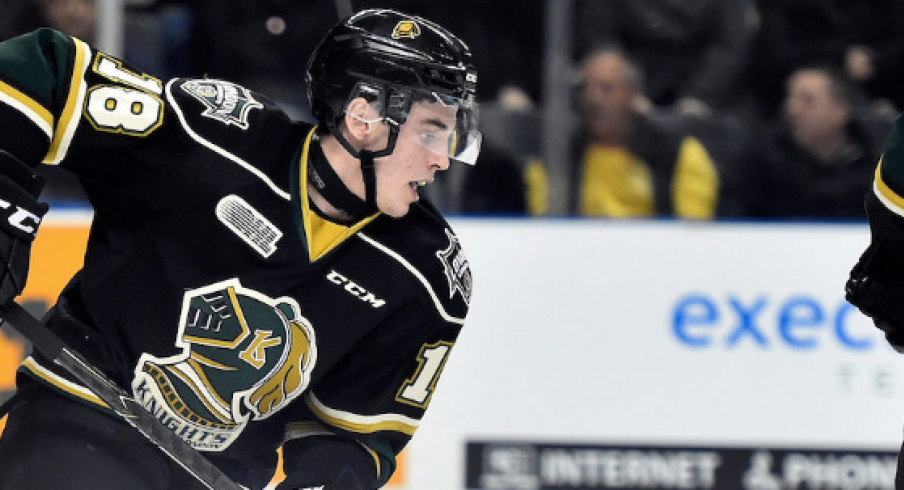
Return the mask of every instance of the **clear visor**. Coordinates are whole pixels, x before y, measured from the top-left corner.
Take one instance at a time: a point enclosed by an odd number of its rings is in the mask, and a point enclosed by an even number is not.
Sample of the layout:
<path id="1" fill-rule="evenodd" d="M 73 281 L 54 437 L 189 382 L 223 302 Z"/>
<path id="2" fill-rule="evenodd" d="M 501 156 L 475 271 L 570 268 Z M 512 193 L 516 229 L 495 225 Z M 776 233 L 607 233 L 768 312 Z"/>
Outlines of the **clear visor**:
<path id="1" fill-rule="evenodd" d="M 408 112 L 399 131 L 399 138 L 414 142 L 436 154 L 471 165 L 475 164 L 481 147 L 482 136 L 478 129 L 478 104 L 472 100 L 440 95 L 434 92 L 422 91 L 405 94 L 398 92 L 392 92 L 387 96 L 378 88 L 362 83 L 355 88 L 348 101 L 358 97 L 366 98 L 378 114 L 385 114 L 383 100 L 389 107 L 404 107 L 408 104 L 405 98 L 412 97 Z M 369 120 L 356 117 L 371 124 L 384 121 L 384 117 Z"/>
<path id="2" fill-rule="evenodd" d="M 430 93 L 425 97 L 420 97 L 412 104 L 407 119 L 400 132 L 400 138 L 412 139 L 421 146 L 436 154 L 471 165 L 475 164 L 481 147 L 482 136 L 478 129 L 478 108 L 475 102 Z"/>

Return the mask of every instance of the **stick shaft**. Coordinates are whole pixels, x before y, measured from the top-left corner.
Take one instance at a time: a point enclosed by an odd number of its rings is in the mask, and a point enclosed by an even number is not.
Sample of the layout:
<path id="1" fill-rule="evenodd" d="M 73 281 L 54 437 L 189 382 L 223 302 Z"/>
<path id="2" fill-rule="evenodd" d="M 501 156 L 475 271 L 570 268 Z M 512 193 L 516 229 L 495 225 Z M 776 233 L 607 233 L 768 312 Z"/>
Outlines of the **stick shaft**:
<path id="1" fill-rule="evenodd" d="M 196 450 L 165 426 L 139 403 L 105 375 L 76 352 L 69 349 L 57 335 L 43 325 L 22 307 L 11 301 L 2 311 L 2 323 L 9 324 L 31 342 L 36 349 L 70 373 L 106 404 L 127 423 L 135 428 L 144 436 L 200 482 L 212 490 L 243 490 L 240 486 L 233 481 Z"/>

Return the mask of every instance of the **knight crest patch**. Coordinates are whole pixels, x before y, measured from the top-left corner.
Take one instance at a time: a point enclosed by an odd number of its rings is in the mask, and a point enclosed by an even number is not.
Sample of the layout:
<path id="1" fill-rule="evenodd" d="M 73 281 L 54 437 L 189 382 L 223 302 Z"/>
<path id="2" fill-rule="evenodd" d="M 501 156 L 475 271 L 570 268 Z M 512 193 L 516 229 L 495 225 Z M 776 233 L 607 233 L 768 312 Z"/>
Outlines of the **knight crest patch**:
<path id="1" fill-rule="evenodd" d="M 469 304 L 471 296 L 472 284 L 472 276 L 468 261 L 461 248 L 459 239 L 448 229 L 445 230 L 449 243 L 448 248 L 436 252 L 436 255 L 440 260 L 443 265 L 449 288 L 449 298 L 453 298 L 456 292 L 460 293 L 465 302 Z"/>
<path id="2" fill-rule="evenodd" d="M 306 390 L 317 358 L 317 347 L 312 326 L 301 314 L 299 305 L 291 298 L 270 298 L 256 291 L 243 287 L 236 278 L 185 292 L 175 348 L 180 352 L 166 358 L 143 353 L 135 370 L 132 388 L 136 400 L 196 449 L 207 451 L 223 451 L 238 437 L 250 420 L 263 420 L 286 406 Z"/>
<path id="3" fill-rule="evenodd" d="M 206 108 L 201 115 L 216 120 L 228 125 L 235 125 L 244 130 L 249 127 L 248 114 L 253 109 L 259 109 L 264 106 L 253 97 L 247 89 L 234 83 L 212 79 L 189 80 L 181 84 L 181 89 L 201 102 Z"/>

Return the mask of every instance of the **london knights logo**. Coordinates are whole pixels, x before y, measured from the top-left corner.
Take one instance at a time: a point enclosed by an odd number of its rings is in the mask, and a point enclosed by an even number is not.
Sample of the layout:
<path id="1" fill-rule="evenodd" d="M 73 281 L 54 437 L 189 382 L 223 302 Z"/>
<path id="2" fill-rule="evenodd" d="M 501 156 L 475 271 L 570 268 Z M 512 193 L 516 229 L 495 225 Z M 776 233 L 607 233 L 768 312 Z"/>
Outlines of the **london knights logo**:
<path id="1" fill-rule="evenodd" d="M 252 109 L 264 107 L 261 103 L 256 100 L 246 88 L 230 82 L 210 79 L 202 80 L 189 80 L 181 84 L 181 89 L 201 102 L 206 108 L 202 115 L 219 121 L 227 125 L 234 125 L 244 129 L 248 129 L 248 114 Z"/>
<path id="2" fill-rule="evenodd" d="M 468 261 L 462 250 L 459 240 L 448 228 L 445 232 L 449 241 L 449 245 L 443 250 L 436 252 L 436 255 L 442 263 L 449 288 L 449 295 L 450 299 L 455 296 L 456 291 L 460 293 L 466 303 L 470 302 L 472 286 L 472 275 L 470 270 Z"/>
<path id="3" fill-rule="evenodd" d="M 314 332 L 309 322 L 301 316 L 298 304 L 291 298 L 272 299 L 256 291 L 242 287 L 237 278 L 185 292 L 176 343 L 179 353 L 169 357 L 142 356 L 136 368 L 132 387 L 135 397 L 148 410 L 196 449 L 208 451 L 222 451 L 237 438 L 249 421 L 268 418 L 296 398 L 307 388 L 317 355 Z"/>

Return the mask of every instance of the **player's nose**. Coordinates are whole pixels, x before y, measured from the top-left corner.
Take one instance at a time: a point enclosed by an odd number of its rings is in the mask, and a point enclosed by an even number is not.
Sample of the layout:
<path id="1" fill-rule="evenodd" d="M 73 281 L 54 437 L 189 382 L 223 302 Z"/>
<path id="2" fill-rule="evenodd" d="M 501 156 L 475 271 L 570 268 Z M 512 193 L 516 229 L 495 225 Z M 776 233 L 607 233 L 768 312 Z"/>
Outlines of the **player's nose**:
<path id="1" fill-rule="evenodd" d="M 443 171 L 447 170 L 450 166 L 451 162 L 450 157 L 431 152 L 428 152 L 428 163 L 431 168 L 438 170 Z"/>

